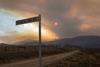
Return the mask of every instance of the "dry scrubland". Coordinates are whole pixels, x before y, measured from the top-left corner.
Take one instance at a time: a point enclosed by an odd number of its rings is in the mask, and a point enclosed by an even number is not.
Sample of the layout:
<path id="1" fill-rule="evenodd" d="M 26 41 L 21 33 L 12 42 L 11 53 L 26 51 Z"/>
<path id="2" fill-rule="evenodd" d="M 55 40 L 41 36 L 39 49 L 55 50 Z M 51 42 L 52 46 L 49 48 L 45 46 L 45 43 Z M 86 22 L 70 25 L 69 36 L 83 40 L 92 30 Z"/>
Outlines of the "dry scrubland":
<path id="1" fill-rule="evenodd" d="M 42 46 L 42 55 L 44 56 L 57 55 L 55 54 L 70 52 L 74 50 L 79 50 L 79 52 L 71 56 L 64 58 L 63 59 L 52 64 L 46 65 L 43 67 L 100 67 L 100 49 L 86 49 L 80 48 L 82 49 L 78 48 L 65 47 L 49 46 Z M 22 60 L 25 60 L 33 58 L 37 58 L 38 56 L 38 46 L 4 46 L 0 47 L 0 64 L 15 62 Z"/>
<path id="2" fill-rule="evenodd" d="M 0 48 L 0 64 L 8 63 L 15 62 L 22 60 L 30 59 L 33 58 L 37 58 L 38 56 L 38 46 L 3 46 L 1 47 Z M 57 54 L 66 52 L 70 52 L 71 51 L 75 49 L 73 48 L 66 48 L 58 47 L 54 46 L 56 47 L 52 46 L 42 46 L 42 56 L 48 56 Z"/>
<path id="3" fill-rule="evenodd" d="M 44 67 L 100 67 L 100 49 L 87 49 L 81 50 L 83 49 L 80 50 L 79 48 L 79 52 L 69 57 L 67 57 L 61 60 L 54 63 L 54 64 L 47 65 Z"/>

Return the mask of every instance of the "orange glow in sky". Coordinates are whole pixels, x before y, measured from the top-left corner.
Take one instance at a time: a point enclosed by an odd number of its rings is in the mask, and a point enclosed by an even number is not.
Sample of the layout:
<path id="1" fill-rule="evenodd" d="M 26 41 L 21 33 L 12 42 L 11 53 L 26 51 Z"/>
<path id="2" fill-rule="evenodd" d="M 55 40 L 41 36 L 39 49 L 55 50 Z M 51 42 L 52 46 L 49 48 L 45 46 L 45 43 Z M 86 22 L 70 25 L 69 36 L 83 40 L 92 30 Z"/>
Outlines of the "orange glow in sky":
<path id="1" fill-rule="evenodd" d="M 56 34 L 46 27 L 42 26 L 42 31 L 41 29 L 42 35 L 42 39 L 45 41 L 57 39 L 58 37 Z M 34 35 L 38 38 L 39 31 L 38 26 L 38 24 L 30 23 L 32 24 L 26 24 L 22 26 L 27 30 L 33 31 L 30 33 L 34 33 Z"/>
<path id="2" fill-rule="evenodd" d="M 17 25 L 17 27 L 15 24 L 16 29 L 13 31 L 17 31 L 12 33 L 7 33 L 0 35 L 2 37 L 6 37 L 6 38 L 2 40 L 6 43 L 17 43 L 23 41 L 29 41 L 38 40 L 39 36 L 39 26 L 38 22 L 33 23 L 35 22 L 21 25 Z M 41 29 L 42 35 L 42 41 L 51 41 L 59 38 L 57 34 L 50 29 L 47 25 L 43 25 L 42 23 L 42 28 L 41 27 L 42 31 Z M 28 13 L 22 14 L 24 13 L 14 11 L 12 12 L 13 11 L 8 11 L 8 12 L 13 14 L 14 15 L 19 18 L 23 18 L 22 19 L 33 17 L 38 15 L 35 14 L 32 14 Z M 43 16 L 42 18 L 42 22 L 43 24 L 45 22 Z M 59 24 L 55 23 L 53 24 L 57 25 Z M 15 21 L 14 23 L 16 23 Z M 2 42 L 1 40 L 0 42 Z"/>
<path id="3" fill-rule="evenodd" d="M 91 29 L 91 25 L 87 24 L 83 24 L 81 25 L 80 26 L 80 30 L 82 31 L 86 31 L 90 29 Z"/>

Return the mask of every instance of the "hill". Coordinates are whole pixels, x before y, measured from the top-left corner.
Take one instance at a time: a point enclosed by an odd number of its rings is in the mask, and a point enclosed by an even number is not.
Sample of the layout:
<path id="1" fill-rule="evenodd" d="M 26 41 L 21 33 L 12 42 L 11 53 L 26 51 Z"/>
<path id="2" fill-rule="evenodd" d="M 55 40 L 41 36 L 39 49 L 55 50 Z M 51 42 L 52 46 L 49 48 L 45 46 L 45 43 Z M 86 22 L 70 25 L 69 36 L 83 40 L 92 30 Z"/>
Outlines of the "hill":
<path id="1" fill-rule="evenodd" d="M 46 43 L 49 45 L 63 46 L 71 46 L 75 47 L 76 45 L 76 47 L 89 48 L 100 48 L 100 36 L 77 36 L 79 37 L 70 38 L 66 38 L 53 41 Z"/>

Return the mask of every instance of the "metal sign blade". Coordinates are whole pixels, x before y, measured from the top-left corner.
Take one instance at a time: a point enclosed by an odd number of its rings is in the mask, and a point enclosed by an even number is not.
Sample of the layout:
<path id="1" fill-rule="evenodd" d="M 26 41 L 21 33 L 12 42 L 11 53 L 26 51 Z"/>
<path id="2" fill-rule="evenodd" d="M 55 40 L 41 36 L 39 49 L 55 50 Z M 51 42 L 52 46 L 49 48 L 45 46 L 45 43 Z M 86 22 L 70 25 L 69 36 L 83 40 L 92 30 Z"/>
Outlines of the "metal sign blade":
<path id="1" fill-rule="evenodd" d="M 19 25 L 29 23 L 36 22 L 40 20 L 40 17 L 38 16 L 36 17 L 31 18 L 20 20 L 16 21 L 16 25 Z"/>

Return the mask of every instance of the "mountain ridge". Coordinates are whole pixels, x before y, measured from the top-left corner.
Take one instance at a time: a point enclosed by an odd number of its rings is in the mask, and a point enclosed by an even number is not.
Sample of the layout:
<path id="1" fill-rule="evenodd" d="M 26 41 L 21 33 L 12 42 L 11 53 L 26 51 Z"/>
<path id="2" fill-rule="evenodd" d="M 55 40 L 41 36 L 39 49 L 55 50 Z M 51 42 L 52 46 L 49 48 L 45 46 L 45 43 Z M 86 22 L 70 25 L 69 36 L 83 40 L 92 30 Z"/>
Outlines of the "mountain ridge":
<path id="1" fill-rule="evenodd" d="M 76 36 L 78 37 L 71 38 L 67 38 L 59 39 L 54 41 L 44 42 L 41 44 L 48 46 L 58 46 L 71 47 L 75 47 L 88 48 L 100 48 L 100 36 Z M 29 42 L 31 41 L 23 42 L 25 41 L 22 42 L 17 44 L 13 44 L 11 45 L 25 46 L 35 46 L 39 44 L 38 41 L 35 41 L 31 42 L 33 41 Z M 8 46 L 11 44 L 7 44 L 1 43 L 0 46 Z"/>

